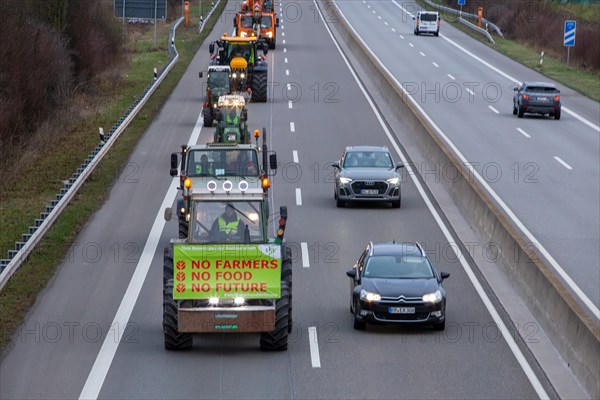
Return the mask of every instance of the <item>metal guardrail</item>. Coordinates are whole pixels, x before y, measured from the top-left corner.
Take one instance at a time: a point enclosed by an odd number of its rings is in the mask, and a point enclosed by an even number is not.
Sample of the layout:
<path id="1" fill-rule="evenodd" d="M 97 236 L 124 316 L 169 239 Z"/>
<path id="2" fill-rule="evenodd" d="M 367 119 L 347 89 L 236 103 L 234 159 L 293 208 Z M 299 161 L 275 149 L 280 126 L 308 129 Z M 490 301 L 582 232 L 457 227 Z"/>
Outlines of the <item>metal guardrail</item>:
<path id="1" fill-rule="evenodd" d="M 472 23 L 468 21 L 467 21 L 461 17 L 459 17 L 458 21 L 469 28 L 474 30 L 482 34 L 493 44 L 495 44 L 495 42 L 491 35 L 487 30 L 483 29 Z"/>
<path id="2" fill-rule="evenodd" d="M 473 19 L 477 20 L 478 16 L 475 14 L 460 11 L 453 8 L 440 5 L 434 3 L 430 0 L 424 0 L 429 6 L 435 9 L 439 10 L 465 18 Z M 498 36 L 503 37 L 503 35 L 499 27 L 486 19 L 482 17 L 482 22 L 488 27 L 494 30 L 498 35 Z M 458 21 L 460 22 L 461 17 Z M 471 28 L 468 24 L 467 26 Z M 483 29 L 478 27 L 477 27 L 479 29 Z"/>
<path id="3" fill-rule="evenodd" d="M 75 172 L 64 184 L 60 190 L 40 214 L 39 218 L 35 219 L 33 225 L 29 227 L 27 233 L 21 234 L 21 240 L 15 243 L 14 249 L 8 251 L 8 257 L 0 260 L 0 291 L 2 290 L 10 278 L 27 258 L 72 199 L 80 188 L 122 133 L 162 82 L 168 73 L 172 69 L 179 57 L 175 44 L 175 36 L 176 30 L 184 19 L 183 17 L 178 19 L 170 29 L 168 50 L 169 54 L 169 59 L 159 72 L 155 72 L 154 78 L 143 90 L 133 103 L 113 126 L 108 134 L 91 152 Z M 200 27 L 200 33 L 204 26 L 204 21 L 208 20 L 216 8 L 214 3 Z"/>

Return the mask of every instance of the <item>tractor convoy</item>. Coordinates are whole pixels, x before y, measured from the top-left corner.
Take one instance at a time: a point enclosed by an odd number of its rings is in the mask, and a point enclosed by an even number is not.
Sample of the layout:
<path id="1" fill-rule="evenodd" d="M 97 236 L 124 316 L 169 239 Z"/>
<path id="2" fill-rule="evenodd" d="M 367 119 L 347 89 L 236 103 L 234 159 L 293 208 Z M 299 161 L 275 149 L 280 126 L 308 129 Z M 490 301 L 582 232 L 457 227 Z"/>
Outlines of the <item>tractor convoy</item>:
<path id="1" fill-rule="evenodd" d="M 279 24 L 271 3 L 249 0 L 235 18 L 237 36 L 224 36 L 208 45 L 212 60 L 207 72 L 206 96 L 203 106 L 204 126 L 210 127 L 217 121 L 212 143 L 181 146 L 181 151 L 171 154 L 171 177 L 179 177 L 180 185 L 176 211 L 179 234 L 164 250 L 163 291 L 163 327 L 165 348 L 169 350 L 184 350 L 192 347 L 192 333 L 260 333 L 260 349 L 272 351 L 286 350 L 288 334 L 292 326 L 292 257 L 284 236 L 287 220 L 287 208 L 281 205 L 277 220 L 270 221 L 269 177 L 276 173 L 277 161 L 276 154 L 268 150 L 266 129 L 254 131 L 254 144 L 248 130 L 248 101 L 260 103 L 267 100 L 267 67 L 266 56 L 269 47 L 275 48 L 275 27 Z M 167 207 L 164 214 L 167 221 L 172 220 L 173 210 Z M 251 17 L 250 31 L 245 30 L 245 17 Z M 274 231 L 269 224 L 277 224 Z"/>

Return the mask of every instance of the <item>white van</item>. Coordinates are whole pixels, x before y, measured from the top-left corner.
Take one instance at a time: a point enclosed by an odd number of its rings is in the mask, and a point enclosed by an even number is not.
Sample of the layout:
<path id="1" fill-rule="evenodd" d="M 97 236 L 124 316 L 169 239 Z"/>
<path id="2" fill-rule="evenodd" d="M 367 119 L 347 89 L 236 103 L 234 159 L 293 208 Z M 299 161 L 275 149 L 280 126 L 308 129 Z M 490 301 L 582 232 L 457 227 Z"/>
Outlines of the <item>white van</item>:
<path id="1" fill-rule="evenodd" d="M 419 11 L 412 17 L 415 22 L 414 34 L 418 35 L 421 33 L 431 33 L 437 36 L 439 35 L 440 23 L 440 17 L 438 12 L 426 11 Z"/>

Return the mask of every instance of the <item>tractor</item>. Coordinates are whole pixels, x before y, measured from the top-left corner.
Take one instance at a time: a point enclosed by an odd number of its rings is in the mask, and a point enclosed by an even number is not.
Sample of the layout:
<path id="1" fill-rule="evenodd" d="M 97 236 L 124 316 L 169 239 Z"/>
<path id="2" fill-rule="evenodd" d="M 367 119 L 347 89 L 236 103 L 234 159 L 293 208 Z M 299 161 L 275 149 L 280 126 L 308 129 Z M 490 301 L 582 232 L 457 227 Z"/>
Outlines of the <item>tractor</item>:
<path id="1" fill-rule="evenodd" d="M 251 90 L 251 101 L 256 102 L 267 102 L 267 90 L 268 64 L 266 60 L 266 56 L 268 52 L 268 45 L 265 43 L 260 43 L 256 37 L 250 37 L 228 36 L 225 33 L 220 39 L 209 44 L 209 52 L 211 53 L 212 65 L 229 66 L 231 70 L 230 81 L 231 93 L 242 92 L 246 92 L 249 87 Z M 261 47 L 263 51 L 262 56 L 259 56 L 258 51 Z"/>
<path id="2" fill-rule="evenodd" d="M 216 110 L 217 127 L 215 131 L 214 138 L 214 143 L 251 143 L 250 137 L 247 126 L 247 110 L 244 97 L 240 95 L 227 95 L 219 97 Z"/>
<path id="3" fill-rule="evenodd" d="M 164 252 L 163 281 L 163 323 L 164 343 L 166 350 L 186 350 L 192 347 L 193 333 L 260 333 L 260 349 L 268 351 L 287 350 L 288 335 L 292 326 L 292 262 L 291 251 L 284 236 L 287 219 L 287 207 L 280 207 L 275 237 L 269 237 L 269 211 L 267 170 L 276 168 L 276 157 L 271 155 L 267 166 L 266 147 L 263 147 L 263 177 L 226 174 L 216 172 L 223 166 L 216 162 L 206 166 L 206 179 L 192 176 L 185 178 L 184 193 L 186 200 L 185 216 L 190 228 L 185 237 L 171 240 Z M 181 165 L 190 165 L 190 161 L 195 159 L 195 152 L 203 153 L 210 150 L 194 147 L 186 147 Z M 232 149 L 230 145 L 212 145 L 210 152 L 219 148 Z M 171 165 L 176 175 L 178 158 L 176 153 Z M 172 210 L 168 207 L 165 211 L 165 220 L 171 220 Z M 238 152 L 250 145 L 234 145 Z"/>
<path id="4" fill-rule="evenodd" d="M 242 6 L 242 11 L 237 13 L 234 19 L 234 26 L 237 36 L 246 37 L 258 37 L 260 42 L 266 42 L 271 49 L 275 49 L 276 45 L 276 28 L 279 27 L 279 19 L 274 11 L 272 1 L 264 2 L 260 0 L 247 0 Z"/>
<path id="5" fill-rule="evenodd" d="M 207 80 L 205 100 L 203 104 L 203 123 L 205 127 L 211 127 L 215 118 L 215 109 L 217 106 L 217 102 L 220 96 L 231 94 L 231 67 L 227 65 L 212 65 L 208 67 L 207 76 Z M 199 77 L 203 78 L 203 72 L 199 72 Z"/>

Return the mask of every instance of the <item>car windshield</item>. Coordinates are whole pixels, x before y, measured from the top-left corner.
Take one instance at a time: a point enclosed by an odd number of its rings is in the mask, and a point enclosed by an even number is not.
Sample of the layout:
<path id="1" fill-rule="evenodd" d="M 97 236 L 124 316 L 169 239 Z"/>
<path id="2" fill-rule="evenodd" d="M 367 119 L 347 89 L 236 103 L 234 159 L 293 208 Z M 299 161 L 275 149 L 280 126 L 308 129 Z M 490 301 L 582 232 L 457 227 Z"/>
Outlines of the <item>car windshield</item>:
<path id="1" fill-rule="evenodd" d="M 344 160 L 343 168 L 385 168 L 389 169 L 392 168 L 392 161 L 389 153 L 382 151 L 354 151 L 346 153 Z"/>
<path id="2" fill-rule="evenodd" d="M 421 14 L 421 20 L 424 21 L 436 21 L 437 19 L 437 14 L 429 13 L 425 13 Z"/>
<path id="3" fill-rule="evenodd" d="M 241 57 L 248 60 L 250 56 L 250 45 L 247 43 L 234 43 L 230 42 L 228 49 L 228 61 L 235 57 Z"/>
<path id="4" fill-rule="evenodd" d="M 208 76 L 208 85 L 211 89 L 211 90 L 229 92 L 229 71 L 212 71 Z"/>
<path id="5" fill-rule="evenodd" d="M 191 225 L 193 241 L 199 243 L 251 243 L 264 241 L 263 236 L 263 222 L 261 218 L 261 202 L 257 201 L 233 201 L 229 202 L 215 201 L 195 201 L 193 204 L 193 221 Z"/>
<path id="6" fill-rule="evenodd" d="M 245 16 L 241 17 L 241 27 L 244 28 L 252 28 L 252 23 L 253 19 L 252 16 Z"/>
<path id="7" fill-rule="evenodd" d="M 262 16 L 260 22 L 260 27 L 263 28 L 271 28 L 272 24 L 272 18 L 269 16 Z"/>
<path id="8" fill-rule="evenodd" d="M 188 177 L 214 176 L 216 177 L 223 176 L 232 176 L 255 177 L 259 175 L 257 151 L 252 149 L 224 148 L 219 148 L 215 149 L 205 149 L 191 150 L 188 155 L 187 167 L 186 171 Z"/>
<path id="9" fill-rule="evenodd" d="M 371 278 L 398 279 L 428 279 L 434 277 L 432 269 L 426 257 L 419 256 L 383 255 L 372 256 L 368 259 L 363 276 Z"/>

